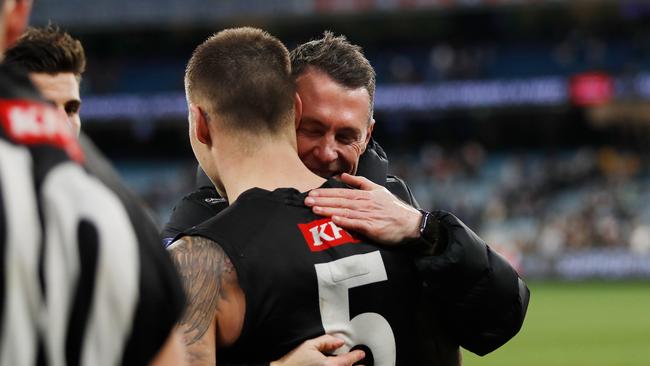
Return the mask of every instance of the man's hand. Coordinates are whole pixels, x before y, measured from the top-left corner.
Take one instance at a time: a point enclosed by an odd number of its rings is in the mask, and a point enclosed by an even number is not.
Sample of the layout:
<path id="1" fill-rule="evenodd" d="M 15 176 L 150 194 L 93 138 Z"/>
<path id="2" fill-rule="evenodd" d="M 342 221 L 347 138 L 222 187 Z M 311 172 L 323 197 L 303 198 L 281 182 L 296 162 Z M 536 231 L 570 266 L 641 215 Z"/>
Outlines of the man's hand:
<path id="1" fill-rule="evenodd" d="M 365 357 L 365 353 L 361 350 L 357 350 L 337 356 L 328 356 L 324 353 L 330 353 L 344 345 L 344 341 L 333 336 L 329 335 L 324 335 L 317 338 L 308 340 L 304 342 L 295 349 L 277 361 L 271 362 L 270 366 L 351 366 Z"/>
<path id="2" fill-rule="evenodd" d="M 332 221 L 340 227 L 358 232 L 375 241 L 385 244 L 396 244 L 408 239 L 414 239 L 419 237 L 419 227 L 422 215 L 419 211 L 405 203 L 391 193 L 384 187 L 376 184 L 363 177 L 349 175 L 344 173 L 340 176 L 343 182 L 360 190 L 332 188 L 324 188 L 312 190 L 305 200 L 305 204 L 313 209 L 314 213 L 324 216 L 332 217 Z"/>

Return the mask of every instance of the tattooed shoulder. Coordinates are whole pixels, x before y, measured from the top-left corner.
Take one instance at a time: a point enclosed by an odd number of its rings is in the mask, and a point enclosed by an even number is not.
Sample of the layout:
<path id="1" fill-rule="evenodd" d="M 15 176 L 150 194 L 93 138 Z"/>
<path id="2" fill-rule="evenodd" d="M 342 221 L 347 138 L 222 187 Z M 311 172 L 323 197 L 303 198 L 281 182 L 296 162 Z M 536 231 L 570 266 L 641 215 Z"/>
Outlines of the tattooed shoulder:
<path id="1" fill-rule="evenodd" d="M 235 269 L 228 256 L 216 242 L 206 238 L 195 236 L 186 236 L 176 242 L 168 248 L 174 263 L 181 276 L 187 298 L 187 306 L 180 324 L 184 331 L 185 344 L 190 345 L 200 340 L 214 321 L 220 300 L 228 298 L 227 283 L 237 281 Z"/>

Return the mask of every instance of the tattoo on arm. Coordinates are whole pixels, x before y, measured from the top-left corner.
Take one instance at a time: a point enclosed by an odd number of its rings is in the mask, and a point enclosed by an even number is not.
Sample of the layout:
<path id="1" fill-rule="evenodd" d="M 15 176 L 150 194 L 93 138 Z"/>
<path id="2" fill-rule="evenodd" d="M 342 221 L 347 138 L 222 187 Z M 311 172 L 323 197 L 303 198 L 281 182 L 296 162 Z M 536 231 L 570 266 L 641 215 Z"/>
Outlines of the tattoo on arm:
<path id="1" fill-rule="evenodd" d="M 236 279 L 236 272 L 229 258 L 220 246 L 212 240 L 196 236 L 188 236 L 179 240 L 169 248 L 173 261 L 180 273 L 187 297 L 187 307 L 180 324 L 184 331 L 185 344 L 189 346 L 201 339 L 215 318 L 218 307 L 219 299 L 227 299 L 227 291 L 223 291 L 227 282 Z"/>

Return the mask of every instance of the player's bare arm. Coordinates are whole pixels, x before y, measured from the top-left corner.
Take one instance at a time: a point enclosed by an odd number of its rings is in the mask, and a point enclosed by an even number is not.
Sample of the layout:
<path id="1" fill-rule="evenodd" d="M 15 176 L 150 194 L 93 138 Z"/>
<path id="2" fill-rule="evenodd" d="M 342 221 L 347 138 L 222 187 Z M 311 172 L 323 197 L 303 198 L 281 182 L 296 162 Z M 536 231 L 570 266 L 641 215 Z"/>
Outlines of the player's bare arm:
<path id="1" fill-rule="evenodd" d="M 186 365 L 185 358 L 185 346 L 183 345 L 181 332 L 176 328 L 171 331 L 167 340 L 158 353 L 148 365 L 149 366 L 182 366 Z"/>
<path id="2" fill-rule="evenodd" d="M 216 347 L 232 344 L 239 336 L 243 323 L 245 308 L 244 294 L 238 284 L 236 270 L 228 257 L 221 247 L 213 241 L 202 237 L 194 236 L 187 236 L 174 243 L 169 247 L 169 251 L 182 279 L 187 298 L 187 308 L 179 325 L 183 332 L 184 342 L 187 348 L 187 363 L 192 366 L 207 365 L 216 365 Z"/>

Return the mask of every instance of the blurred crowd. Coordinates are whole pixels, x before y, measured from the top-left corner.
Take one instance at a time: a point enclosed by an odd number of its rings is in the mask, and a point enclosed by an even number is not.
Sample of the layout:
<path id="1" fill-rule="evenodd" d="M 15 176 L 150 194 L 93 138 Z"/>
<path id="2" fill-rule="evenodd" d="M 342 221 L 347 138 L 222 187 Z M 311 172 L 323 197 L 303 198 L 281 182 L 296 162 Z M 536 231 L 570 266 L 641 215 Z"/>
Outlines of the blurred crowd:
<path id="1" fill-rule="evenodd" d="M 484 41 L 464 42 L 456 44 L 452 42 L 436 42 L 430 45 L 423 44 L 415 47 L 396 47 L 389 51 L 371 52 L 369 56 L 378 73 L 379 83 L 403 83 L 436 82 L 451 80 L 526 78 L 552 75 L 565 76 L 587 71 L 597 70 L 619 75 L 635 74 L 646 70 L 650 64 L 650 54 L 648 50 L 647 33 L 642 33 L 638 38 L 610 39 L 590 35 L 575 29 L 560 40 L 547 40 L 535 42 L 501 41 Z"/>
<path id="2" fill-rule="evenodd" d="M 532 252 L 551 258 L 563 253 L 592 248 L 627 248 L 641 255 L 650 252 L 650 156 L 631 151 L 623 151 L 608 147 L 597 148 L 587 147 L 566 151 L 532 151 L 489 153 L 476 143 L 468 143 L 457 149 L 444 149 L 436 145 L 425 146 L 414 156 L 399 157 L 399 169 L 396 173 L 406 177 L 423 207 L 443 209 L 453 212 L 493 246 L 516 261 L 517 257 Z"/>

